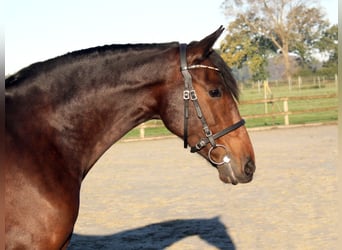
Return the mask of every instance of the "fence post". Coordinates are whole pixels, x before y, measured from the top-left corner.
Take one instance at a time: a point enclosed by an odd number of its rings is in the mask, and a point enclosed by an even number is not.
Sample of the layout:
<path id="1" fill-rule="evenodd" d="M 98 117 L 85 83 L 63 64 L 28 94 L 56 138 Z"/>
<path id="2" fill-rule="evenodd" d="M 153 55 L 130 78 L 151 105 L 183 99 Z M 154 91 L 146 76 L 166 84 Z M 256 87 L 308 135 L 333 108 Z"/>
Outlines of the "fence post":
<path id="1" fill-rule="evenodd" d="M 288 77 L 288 83 L 290 92 L 292 89 L 292 78 L 290 77 Z"/>
<path id="2" fill-rule="evenodd" d="M 285 112 L 284 119 L 284 123 L 285 125 L 289 125 L 289 119 L 288 110 L 289 112 L 288 107 L 288 99 L 286 99 L 288 98 L 284 99 L 283 104 L 284 114 Z"/>
<path id="3" fill-rule="evenodd" d="M 266 115 L 268 113 L 267 94 L 267 89 L 268 83 L 265 79 L 263 83 L 264 89 L 264 101 L 265 99 L 264 106 L 264 111 Z"/>
<path id="4" fill-rule="evenodd" d="M 145 123 L 142 123 L 140 127 L 140 138 L 143 139 L 145 138 Z"/>

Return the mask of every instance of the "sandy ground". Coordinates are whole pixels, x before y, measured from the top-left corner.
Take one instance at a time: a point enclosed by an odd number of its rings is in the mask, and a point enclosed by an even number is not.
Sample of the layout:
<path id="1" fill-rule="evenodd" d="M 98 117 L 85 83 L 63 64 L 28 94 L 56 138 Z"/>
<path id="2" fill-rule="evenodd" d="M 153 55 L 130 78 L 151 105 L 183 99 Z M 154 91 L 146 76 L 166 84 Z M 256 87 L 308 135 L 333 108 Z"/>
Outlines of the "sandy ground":
<path id="1" fill-rule="evenodd" d="M 337 125 L 270 130 L 264 131 L 251 131 L 250 135 L 256 152 L 257 168 L 254 179 L 251 183 L 234 186 L 221 183 L 216 170 L 198 156 L 190 153 L 182 148 L 182 140 L 174 138 L 152 141 L 117 143 L 100 159 L 85 179 L 81 192 L 81 203 L 79 215 L 69 249 L 73 250 L 102 249 L 237 249 L 245 250 L 262 249 L 320 249 L 336 250 L 337 234 L 337 179 L 336 175 L 337 159 Z"/>

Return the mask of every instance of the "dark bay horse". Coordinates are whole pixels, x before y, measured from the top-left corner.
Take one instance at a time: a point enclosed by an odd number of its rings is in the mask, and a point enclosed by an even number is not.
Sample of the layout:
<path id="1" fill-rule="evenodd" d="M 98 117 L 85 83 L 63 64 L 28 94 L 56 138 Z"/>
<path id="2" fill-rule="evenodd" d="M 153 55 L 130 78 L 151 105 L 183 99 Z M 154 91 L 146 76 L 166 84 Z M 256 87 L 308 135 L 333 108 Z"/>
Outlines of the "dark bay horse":
<path id="1" fill-rule="evenodd" d="M 31 65 L 6 79 L 5 102 L 6 113 L 5 156 L 5 215 L 6 249 L 65 249 L 70 239 L 78 213 L 80 189 L 82 181 L 90 169 L 104 152 L 130 130 L 139 124 L 151 119 L 161 119 L 169 130 L 184 140 L 185 147 L 191 145 L 191 152 L 198 152 L 218 169 L 220 179 L 226 183 L 246 183 L 252 180 L 255 169 L 253 148 L 237 108 L 238 88 L 228 67 L 221 57 L 211 48 L 224 29 L 221 26 L 217 31 L 198 42 L 193 42 L 188 45 L 175 43 L 157 44 L 115 45 L 99 47 L 73 52 L 53 59 Z"/>

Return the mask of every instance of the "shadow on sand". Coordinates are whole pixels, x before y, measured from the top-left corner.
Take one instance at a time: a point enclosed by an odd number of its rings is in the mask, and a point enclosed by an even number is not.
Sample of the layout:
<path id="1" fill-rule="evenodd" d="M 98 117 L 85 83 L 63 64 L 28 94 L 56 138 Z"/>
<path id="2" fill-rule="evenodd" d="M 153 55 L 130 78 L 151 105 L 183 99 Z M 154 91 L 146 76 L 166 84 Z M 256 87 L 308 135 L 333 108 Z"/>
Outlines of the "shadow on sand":
<path id="1" fill-rule="evenodd" d="M 68 250 L 103 249 L 119 250 L 124 249 L 142 249 L 157 250 L 166 248 L 183 239 L 190 236 L 197 236 L 199 237 L 210 245 L 222 250 L 235 250 L 235 247 L 227 232 L 225 225 L 220 220 L 218 216 L 210 219 L 193 219 L 175 220 L 157 223 L 138 228 L 125 231 L 110 235 L 101 236 L 99 235 L 87 235 L 73 234 Z"/>

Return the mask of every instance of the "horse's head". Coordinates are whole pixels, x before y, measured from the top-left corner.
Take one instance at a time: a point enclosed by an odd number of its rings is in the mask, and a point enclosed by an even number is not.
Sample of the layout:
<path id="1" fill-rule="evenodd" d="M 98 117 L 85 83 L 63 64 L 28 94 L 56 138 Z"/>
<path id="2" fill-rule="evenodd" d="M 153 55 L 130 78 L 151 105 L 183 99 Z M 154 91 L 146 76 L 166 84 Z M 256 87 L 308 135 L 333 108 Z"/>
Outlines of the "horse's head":
<path id="1" fill-rule="evenodd" d="M 218 169 L 220 179 L 224 182 L 233 184 L 251 182 L 255 168 L 255 161 L 254 154 L 250 139 L 239 113 L 236 102 L 239 94 L 238 87 L 229 68 L 219 55 L 211 48 L 223 31 L 221 26 L 217 31 L 198 42 L 193 42 L 188 45 L 181 44 L 175 56 L 176 63 L 173 71 L 174 77 L 167 86 L 167 90 L 162 92 L 166 95 L 162 102 L 160 115 L 166 125 L 171 131 L 184 139 L 184 146 L 191 145 L 191 152 L 197 152 L 204 157 L 214 166 Z"/>

